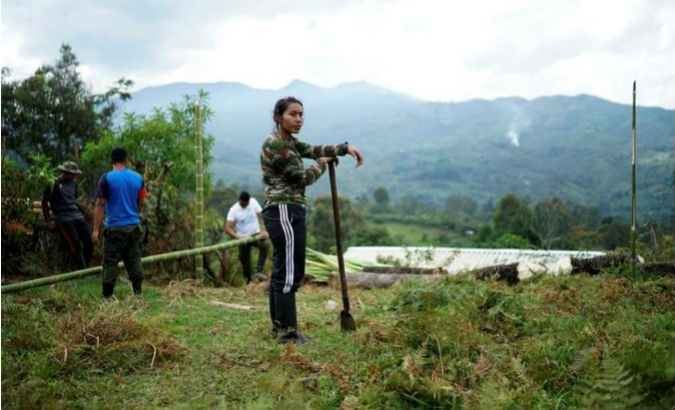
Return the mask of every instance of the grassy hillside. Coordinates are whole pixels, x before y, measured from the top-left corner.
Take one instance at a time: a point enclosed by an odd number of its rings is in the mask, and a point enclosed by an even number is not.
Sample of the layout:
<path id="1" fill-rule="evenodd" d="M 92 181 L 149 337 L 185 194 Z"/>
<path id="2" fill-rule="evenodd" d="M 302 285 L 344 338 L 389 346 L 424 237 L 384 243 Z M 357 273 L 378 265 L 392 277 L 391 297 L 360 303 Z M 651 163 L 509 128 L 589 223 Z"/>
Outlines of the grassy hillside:
<path id="1" fill-rule="evenodd" d="M 630 278 L 620 271 L 597 276 L 547 277 L 510 287 L 501 283 L 481 282 L 466 276 L 449 277 L 437 284 L 407 283 L 392 289 L 375 291 L 353 290 L 351 299 L 359 331 L 350 334 L 339 331 L 338 311 L 326 309 L 327 300 L 339 300 L 338 290 L 306 285 L 298 295 L 300 324 L 311 342 L 301 346 L 280 346 L 265 335 L 269 327 L 264 283 L 245 288 L 209 289 L 181 283 L 162 288 L 149 286 L 142 298 L 134 298 L 125 286 L 118 287 L 119 302 L 100 301 L 98 280 L 84 280 L 2 297 L 2 387 L 3 409 L 201 409 L 224 408 L 260 409 L 503 408 L 673 408 L 675 377 L 675 304 L 673 279 Z M 255 307 L 252 311 L 229 310 L 212 302 L 242 303 Z"/>

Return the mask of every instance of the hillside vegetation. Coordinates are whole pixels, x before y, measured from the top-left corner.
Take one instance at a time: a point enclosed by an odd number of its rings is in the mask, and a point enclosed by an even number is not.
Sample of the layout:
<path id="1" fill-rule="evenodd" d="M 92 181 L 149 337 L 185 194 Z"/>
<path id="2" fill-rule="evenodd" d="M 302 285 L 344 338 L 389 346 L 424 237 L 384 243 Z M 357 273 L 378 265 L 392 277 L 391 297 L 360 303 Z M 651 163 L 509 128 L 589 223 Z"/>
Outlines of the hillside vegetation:
<path id="1" fill-rule="evenodd" d="M 495 200 L 509 192 L 537 199 L 554 196 L 585 205 L 598 205 L 604 215 L 617 215 L 627 220 L 630 213 L 630 163 L 631 107 L 587 95 L 542 97 L 531 100 L 512 98 L 444 103 L 425 102 L 365 83 L 344 84 L 327 89 L 296 81 L 279 90 L 253 89 L 238 83 L 174 84 L 140 90 L 122 107 L 123 111 L 145 112 L 203 89 L 209 92 L 214 115 L 207 129 L 215 138 L 213 175 L 227 184 L 237 183 L 252 189 L 260 187 L 258 152 L 261 142 L 272 127 L 271 110 L 277 98 L 292 94 L 305 102 L 306 123 L 299 137 L 314 144 L 348 141 L 363 149 L 366 160 L 365 166 L 355 171 L 348 160 L 339 170 L 340 191 L 352 197 L 370 192 L 379 185 L 387 188 L 396 200 L 408 194 L 420 197 L 439 207 L 450 193 L 464 194 L 483 203 L 491 199 Z M 652 219 L 670 223 L 673 213 L 673 179 L 675 130 L 672 121 L 675 111 L 649 107 L 637 107 L 638 166 L 637 171 L 640 220 Z M 309 191 L 313 195 L 328 192 L 328 183 L 321 181 Z"/>

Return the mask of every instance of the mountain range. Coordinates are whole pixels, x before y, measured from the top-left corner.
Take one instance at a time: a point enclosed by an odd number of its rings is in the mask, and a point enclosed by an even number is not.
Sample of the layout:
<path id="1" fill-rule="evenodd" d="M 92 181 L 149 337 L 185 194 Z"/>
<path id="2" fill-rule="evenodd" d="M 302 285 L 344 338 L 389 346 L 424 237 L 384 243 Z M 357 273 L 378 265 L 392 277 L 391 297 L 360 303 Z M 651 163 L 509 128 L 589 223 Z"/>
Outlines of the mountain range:
<path id="1" fill-rule="evenodd" d="M 509 191 L 533 199 L 556 196 L 586 205 L 597 205 L 604 213 L 626 217 L 630 214 L 631 138 L 631 107 L 589 95 L 540 97 L 531 100 L 515 97 L 448 102 L 428 102 L 364 82 L 348 83 L 325 89 L 297 79 L 279 90 L 256 89 L 234 82 L 204 83 L 177 83 L 141 89 L 122 105 L 122 111 L 146 113 L 157 107 L 163 107 L 201 89 L 210 93 L 209 105 L 215 111 L 212 120 L 206 124 L 206 132 L 215 137 L 211 171 L 216 181 L 257 189 L 261 186 L 258 153 L 262 141 L 273 127 L 272 110 L 276 99 L 291 95 L 303 100 L 306 121 L 298 138 L 313 144 L 348 142 L 362 149 L 366 163 L 356 170 L 351 159 L 344 159 L 338 169 L 338 191 L 349 196 L 370 195 L 376 187 L 386 187 L 394 200 L 408 194 L 439 205 L 453 192 L 468 195 L 480 202 L 495 200 Z M 669 221 L 673 214 L 675 111 L 656 107 L 638 106 L 637 111 L 637 176 L 639 217 Z M 326 177 L 308 190 L 310 196 L 329 191 Z"/>

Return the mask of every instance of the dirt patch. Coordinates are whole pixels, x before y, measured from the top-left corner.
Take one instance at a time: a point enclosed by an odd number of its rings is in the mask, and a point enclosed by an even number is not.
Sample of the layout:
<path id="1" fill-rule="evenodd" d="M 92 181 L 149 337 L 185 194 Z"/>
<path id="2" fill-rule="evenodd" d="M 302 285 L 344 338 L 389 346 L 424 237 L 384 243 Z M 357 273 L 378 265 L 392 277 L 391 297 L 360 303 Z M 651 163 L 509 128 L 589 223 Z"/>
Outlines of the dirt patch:
<path id="1" fill-rule="evenodd" d="M 281 362 L 290 365 L 295 368 L 312 372 L 318 372 L 324 369 L 325 365 L 324 363 L 316 362 L 310 360 L 304 356 L 298 353 L 293 343 L 287 343 L 283 354 L 281 358 Z"/>
<path id="2" fill-rule="evenodd" d="M 538 293 L 548 302 L 555 304 L 558 313 L 575 315 L 579 312 L 578 299 L 578 290 L 574 287 L 566 287 L 564 288 L 547 288 Z"/>
<path id="3" fill-rule="evenodd" d="M 206 289 L 194 279 L 189 279 L 181 281 L 170 281 L 162 291 L 164 296 L 172 300 L 203 296 L 208 293 Z"/>
<path id="4" fill-rule="evenodd" d="M 660 291 L 656 295 L 657 303 L 662 306 L 666 307 L 672 310 L 675 308 L 675 283 L 663 283 L 659 285 Z"/>
<path id="5" fill-rule="evenodd" d="M 605 291 L 604 300 L 611 303 L 615 303 L 620 301 L 629 296 L 632 292 L 632 288 L 629 281 L 625 278 L 619 278 L 615 279 L 607 279 L 603 281 L 603 288 Z"/>
<path id="6" fill-rule="evenodd" d="M 152 369 L 158 366 L 172 362 L 182 357 L 187 348 L 161 332 L 158 328 L 141 323 L 136 319 L 134 311 L 106 306 L 96 312 L 87 312 L 81 307 L 64 316 L 55 324 L 59 340 L 58 345 L 52 356 L 61 363 L 64 371 L 75 371 L 79 368 L 96 368 L 102 370 L 112 369 L 126 371 L 142 368 Z"/>
<path id="7" fill-rule="evenodd" d="M 265 280 L 266 281 L 255 281 L 250 283 L 246 288 L 249 293 L 254 294 L 261 295 L 266 294 L 268 293 L 269 285 L 269 281 Z"/>

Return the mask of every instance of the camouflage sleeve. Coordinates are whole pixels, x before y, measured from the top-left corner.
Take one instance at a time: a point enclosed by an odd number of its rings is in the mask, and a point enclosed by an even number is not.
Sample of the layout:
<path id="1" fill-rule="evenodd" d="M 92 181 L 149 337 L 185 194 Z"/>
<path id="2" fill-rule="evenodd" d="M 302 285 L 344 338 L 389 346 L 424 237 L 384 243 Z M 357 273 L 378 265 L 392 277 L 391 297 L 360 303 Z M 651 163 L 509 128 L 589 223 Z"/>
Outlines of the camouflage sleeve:
<path id="1" fill-rule="evenodd" d="M 302 185 L 308 186 L 312 184 L 317 181 L 326 170 L 326 163 L 322 160 L 317 160 L 317 162 L 313 164 L 308 168 L 303 170 L 302 181 L 301 179 Z"/>
<path id="2" fill-rule="evenodd" d="M 300 141 L 296 141 L 296 147 L 302 158 L 319 159 L 317 158 L 324 156 L 343 156 L 347 154 L 347 144 L 327 145 L 316 145 L 316 146 L 306 143 Z"/>
<path id="3" fill-rule="evenodd" d="M 301 159 L 293 150 L 288 148 L 283 142 L 279 141 L 270 140 L 265 142 L 262 148 L 262 159 L 264 176 L 271 181 L 280 177 L 289 183 L 303 186 L 310 185 L 316 181 L 325 172 L 326 166 L 323 160 L 318 160 L 316 163 L 305 169 Z"/>

